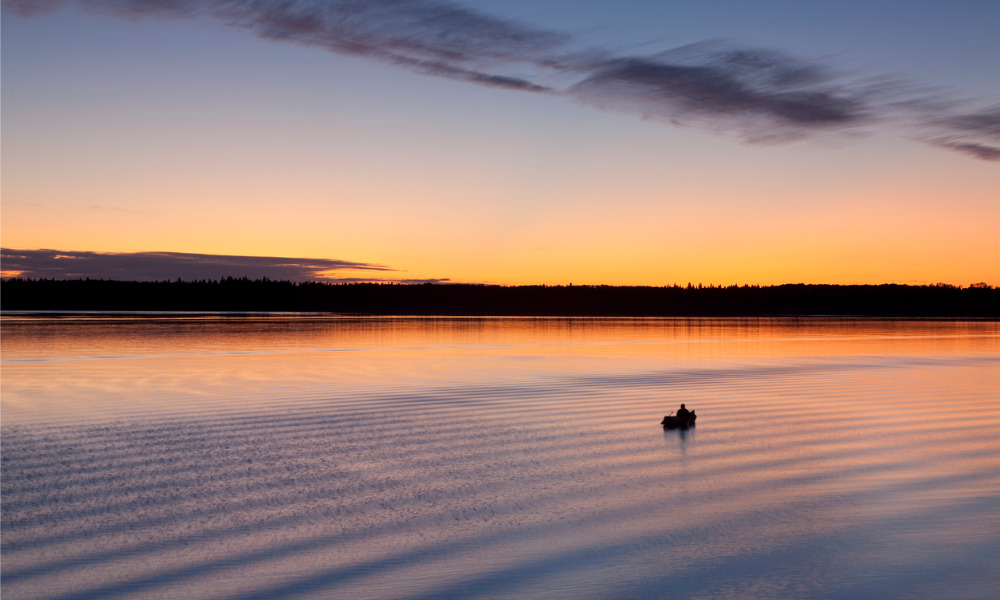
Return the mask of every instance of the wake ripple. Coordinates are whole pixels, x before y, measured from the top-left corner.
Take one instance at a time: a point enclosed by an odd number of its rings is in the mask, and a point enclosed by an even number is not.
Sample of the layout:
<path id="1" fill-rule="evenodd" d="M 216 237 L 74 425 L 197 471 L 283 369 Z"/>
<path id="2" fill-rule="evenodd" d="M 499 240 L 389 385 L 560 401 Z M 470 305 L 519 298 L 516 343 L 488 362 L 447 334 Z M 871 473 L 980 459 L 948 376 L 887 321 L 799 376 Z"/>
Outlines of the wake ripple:
<path id="1" fill-rule="evenodd" d="M 512 380 L 488 385 L 442 385 L 361 396 L 352 390 L 251 401 L 244 412 L 210 404 L 110 421 L 26 422 L 4 427 L 2 438 L 2 577 L 6 599 L 341 597 L 361 598 L 650 597 L 751 597 L 878 598 L 890 590 L 902 598 L 986 598 L 997 588 L 1000 533 L 988 526 L 1000 513 L 1000 374 L 995 359 L 913 361 L 888 357 L 875 360 L 809 361 L 727 368 Z M 663 431 L 655 423 L 682 401 L 698 409 L 700 426 L 688 431 Z"/>

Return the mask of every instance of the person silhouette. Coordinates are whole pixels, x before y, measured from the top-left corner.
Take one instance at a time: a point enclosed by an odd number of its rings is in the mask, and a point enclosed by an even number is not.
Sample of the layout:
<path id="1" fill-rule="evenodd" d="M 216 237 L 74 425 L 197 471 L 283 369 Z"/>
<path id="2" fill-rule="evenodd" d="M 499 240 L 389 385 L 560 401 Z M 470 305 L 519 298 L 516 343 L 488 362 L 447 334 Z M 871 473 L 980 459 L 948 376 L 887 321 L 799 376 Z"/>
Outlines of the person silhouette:
<path id="1" fill-rule="evenodd" d="M 685 404 L 682 403 L 679 408 L 677 412 L 676 416 L 680 418 L 688 418 L 691 413 L 687 408 L 686 410 Z"/>

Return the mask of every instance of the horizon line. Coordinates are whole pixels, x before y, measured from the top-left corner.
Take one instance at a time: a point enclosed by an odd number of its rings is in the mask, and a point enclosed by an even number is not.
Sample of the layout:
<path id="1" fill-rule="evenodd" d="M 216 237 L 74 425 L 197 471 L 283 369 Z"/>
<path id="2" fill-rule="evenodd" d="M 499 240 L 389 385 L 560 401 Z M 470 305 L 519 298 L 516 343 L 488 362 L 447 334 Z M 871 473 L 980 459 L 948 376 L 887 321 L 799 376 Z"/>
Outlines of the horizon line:
<path id="1" fill-rule="evenodd" d="M 623 289 L 640 288 L 693 290 L 720 289 L 769 288 L 796 286 L 833 287 L 881 287 L 890 286 L 924 288 L 935 288 L 965 290 L 970 289 L 1000 289 L 1000 285 L 995 285 L 982 281 L 964 285 L 945 282 L 923 283 L 904 283 L 892 282 L 870 283 L 847 283 L 789 282 L 768 284 L 758 283 L 726 284 L 709 283 L 665 284 L 603 284 L 547 283 L 513 284 L 475 282 L 459 282 L 444 280 L 374 280 L 364 279 L 339 281 L 274 279 L 266 276 L 257 278 L 226 276 L 216 278 L 186 279 L 182 277 L 150 280 L 82 277 L 26 277 L 3 274 L 0 278 L 0 282 L 11 282 L 15 281 L 36 283 L 47 282 L 131 283 L 138 284 L 222 284 L 230 282 L 240 282 L 260 284 L 316 285 L 333 286 L 364 285 L 393 286 L 491 287 L 508 288 L 614 288 Z"/>

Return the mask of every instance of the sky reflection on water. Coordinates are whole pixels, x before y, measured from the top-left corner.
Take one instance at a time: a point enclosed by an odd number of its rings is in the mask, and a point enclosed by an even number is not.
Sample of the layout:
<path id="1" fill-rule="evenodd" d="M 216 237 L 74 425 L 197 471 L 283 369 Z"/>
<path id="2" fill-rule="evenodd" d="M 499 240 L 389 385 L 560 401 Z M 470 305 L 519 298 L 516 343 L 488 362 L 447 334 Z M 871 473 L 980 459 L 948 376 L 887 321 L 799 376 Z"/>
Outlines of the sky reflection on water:
<path id="1" fill-rule="evenodd" d="M 253 319 L 147 322 L 3 322 L 3 582 L 5 598 L 250 597 L 465 598 L 474 597 L 625 598 L 990 598 L 1000 584 L 1000 330 L 997 323 L 866 321 L 527 319 Z M 683 402 L 698 410 L 700 424 L 690 431 L 663 431 L 656 422 Z"/>

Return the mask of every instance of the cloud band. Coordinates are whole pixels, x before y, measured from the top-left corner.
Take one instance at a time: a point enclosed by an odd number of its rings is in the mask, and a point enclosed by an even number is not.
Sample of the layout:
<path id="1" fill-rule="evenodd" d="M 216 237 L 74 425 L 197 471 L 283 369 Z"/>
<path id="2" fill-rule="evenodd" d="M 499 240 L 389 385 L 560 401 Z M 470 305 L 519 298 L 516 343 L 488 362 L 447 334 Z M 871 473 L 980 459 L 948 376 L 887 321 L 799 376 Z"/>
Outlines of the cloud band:
<path id="1" fill-rule="evenodd" d="M 128 281 L 197 280 L 213 280 L 227 277 L 297 281 L 379 281 L 395 269 L 382 265 L 331 259 L 220 255 L 168 252 L 109 253 L 82 251 L 66 251 L 46 249 L 22 250 L 4 248 L 0 250 L 3 272 L 11 276 L 40 279 L 103 279 Z"/>
<path id="2" fill-rule="evenodd" d="M 495 17 L 442 0 L 4 0 L 3 6 L 27 17 L 69 5 L 122 17 L 191 18 L 214 19 L 264 38 L 321 48 L 334 53 L 369 58 L 423 74 L 511 90 L 555 94 L 603 109 L 634 114 L 646 118 L 734 133 L 747 141 L 786 141 L 824 132 L 851 131 L 877 123 L 894 122 L 908 128 L 908 136 L 985 160 L 1000 160 L 1000 136 L 996 109 L 965 109 L 967 102 L 930 96 L 918 86 L 900 86 L 898 82 L 883 80 L 849 81 L 814 61 L 801 60 L 777 51 L 715 42 L 696 44 L 650 56 L 619 56 L 600 48 L 577 48 L 573 36 Z M 571 81 L 560 89 L 547 82 L 558 79 Z"/>

